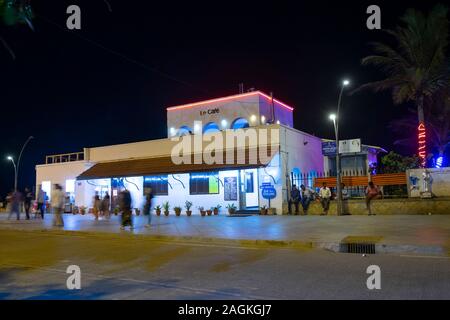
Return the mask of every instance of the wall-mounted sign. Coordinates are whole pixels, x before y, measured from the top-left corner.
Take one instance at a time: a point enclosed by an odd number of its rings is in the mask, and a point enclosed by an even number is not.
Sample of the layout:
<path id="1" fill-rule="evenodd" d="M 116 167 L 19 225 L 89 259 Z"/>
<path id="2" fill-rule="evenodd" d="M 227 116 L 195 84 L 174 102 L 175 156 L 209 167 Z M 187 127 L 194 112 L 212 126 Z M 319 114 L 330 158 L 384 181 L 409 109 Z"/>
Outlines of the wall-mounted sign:
<path id="1" fill-rule="evenodd" d="M 219 108 L 213 108 L 215 109 L 202 110 L 200 111 L 200 115 L 203 116 L 209 114 L 216 114 L 220 113 L 220 112 Z"/>
<path id="2" fill-rule="evenodd" d="M 238 195 L 237 188 L 237 177 L 225 177 L 224 180 L 224 200 L 227 201 L 237 201 L 237 193 Z"/>

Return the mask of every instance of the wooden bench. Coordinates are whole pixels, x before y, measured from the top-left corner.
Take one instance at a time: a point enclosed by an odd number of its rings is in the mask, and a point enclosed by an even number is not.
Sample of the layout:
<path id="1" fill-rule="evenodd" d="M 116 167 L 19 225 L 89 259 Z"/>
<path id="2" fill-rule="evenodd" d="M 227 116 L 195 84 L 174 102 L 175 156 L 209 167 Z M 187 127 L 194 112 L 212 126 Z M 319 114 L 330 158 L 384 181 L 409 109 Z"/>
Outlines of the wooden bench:
<path id="1" fill-rule="evenodd" d="M 375 185 L 381 186 L 396 185 L 403 185 L 407 184 L 406 173 L 396 173 L 392 174 L 386 174 L 372 175 L 371 178 Z M 348 187 L 357 186 L 364 186 L 368 185 L 369 180 L 369 176 L 345 176 L 341 177 L 341 181 Z M 319 178 L 314 178 L 314 187 L 322 187 L 323 183 L 326 182 L 328 187 L 336 187 L 336 177 L 321 177 Z"/>

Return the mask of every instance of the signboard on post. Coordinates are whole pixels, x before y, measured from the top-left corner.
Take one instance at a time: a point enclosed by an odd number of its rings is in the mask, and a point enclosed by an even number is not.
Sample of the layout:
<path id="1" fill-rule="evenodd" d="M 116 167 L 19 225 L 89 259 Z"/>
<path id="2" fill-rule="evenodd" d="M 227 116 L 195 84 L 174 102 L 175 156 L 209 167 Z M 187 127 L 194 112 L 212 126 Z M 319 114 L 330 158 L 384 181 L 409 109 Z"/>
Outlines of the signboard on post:
<path id="1" fill-rule="evenodd" d="M 262 189 L 262 197 L 267 200 L 270 200 L 275 198 L 277 194 L 276 191 L 276 190 L 273 185 L 274 184 L 268 183 L 262 183 L 261 187 Z"/>
<path id="2" fill-rule="evenodd" d="M 347 153 L 357 153 L 361 152 L 361 139 L 352 139 L 350 140 L 345 140 L 339 141 L 339 152 L 340 154 Z"/>
<path id="3" fill-rule="evenodd" d="M 361 152 L 361 139 L 352 139 L 350 140 L 345 140 L 339 141 L 339 152 L 340 154 L 351 153 L 357 153 Z M 336 143 L 335 141 L 332 141 L 328 142 L 322 142 L 322 154 L 325 156 L 335 156 L 336 154 Z"/>
<path id="4" fill-rule="evenodd" d="M 333 142 L 322 142 L 322 154 L 325 156 L 331 156 L 336 155 L 336 144 L 333 140 Z"/>

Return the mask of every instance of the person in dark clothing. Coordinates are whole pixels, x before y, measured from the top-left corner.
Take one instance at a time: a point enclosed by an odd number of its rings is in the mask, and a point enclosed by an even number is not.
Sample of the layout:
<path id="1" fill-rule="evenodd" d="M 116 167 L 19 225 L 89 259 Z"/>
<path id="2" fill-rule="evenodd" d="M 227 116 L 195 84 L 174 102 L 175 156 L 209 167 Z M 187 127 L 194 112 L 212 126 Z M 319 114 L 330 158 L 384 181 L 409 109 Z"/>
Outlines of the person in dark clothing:
<path id="1" fill-rule="evenodd" d="M 295 184 L 294 186 L 293 184 L 290 196 L 290 199 L 288 203 L 289 205 L 289 214 L 292 214 L 291 207 L 292 204 L 296 205 L 295 206 L 295 214 L 298 215 L 299 213 L 299 212 L 300 192 Z"/>
<path id="2" fill-rule="evenodd" d="M 24 193 L 24 207 L 26 215 L 26 219 L 29 220 L 30 218 L 30 212 L 31 204 L 33 197 L 33 196 L 30 189 L 29 188 L 25 188 Z"/>
<path id="3" fill-rule="evenodd" d="M 130 226 L 130 229 L 133 229 L 132 213 L 131 208 L 131 195 L 129 191 L 127 190 L 123 190 L 119 195 L 119 206 L 122 213 L 121 226 L 121 230 L 124 230 L 126 226 Z"/>
<path id="4" fill-rule="evenodd" d="M 146 195 L 146 199 L 143 212 L 144 215 L 148 215 L 148 222 L 145 226 L 145 227 L 149 228 L 151 224 L 151 220 L 152 216 L 151 214 L 152 202 L 153 197 L 154 199 L 153 193 L 151 187 L 150 189 Z"/>
<path id="5" fill-rule="evenodd" d="M 45 192 L 43 191 L 41 186 L 39 186 L 37 196 L 38 210 L 40 213 L 42 219 L 44 219 L 45 208 L 45 204 L 46 196 Z"/>

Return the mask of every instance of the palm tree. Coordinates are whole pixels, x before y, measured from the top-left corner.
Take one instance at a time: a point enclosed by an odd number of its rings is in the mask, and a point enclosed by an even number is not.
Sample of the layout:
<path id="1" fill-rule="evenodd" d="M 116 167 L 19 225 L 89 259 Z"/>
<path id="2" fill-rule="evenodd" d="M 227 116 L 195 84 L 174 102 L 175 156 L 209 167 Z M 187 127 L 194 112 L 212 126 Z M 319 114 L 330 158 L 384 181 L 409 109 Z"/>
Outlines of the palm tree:
<path id="1" fill-rule="evenodd" d="M 31 21 L 33 16 L 32 10 L 31 9 L 30 0 L 0 0 L 0 17 L 4 24 L 8 26 L 24 23 L 27 24 L 34 32 L 34 27 Z M 14 52 L 3 37 L 0 34 L 0 42 L 7 50 L 13 59 L 15 59 L 15 55 Z"/>
<path id="2" fill-rule="evenodd" d="M 425 124 L 424 108 L 432 105 L 435 94 L 449 85 L 449 73 L 448 62 L 446 58 L 446 50 L 448 42 L 448 21 L 447 17 L 448 7 L 438 4 L 426 15 L 414 9 L 409 9 L 401 19 L 405 26 L 399 26 L 394 30 L 385 31 L 396 41 L 396 48 L 380 42 L 372 43 L 376 54 L 368 56 L 362 59 L 362 64 L 380 67 L 381 71 L 387 75 L 385 79 L 365 84 L 360 87 L 355 91 L 370 88 L 376 92 L 387 90 L 392 91 L 393 102 L 397 105 L 407 102 L 413 102 L 416 106 L 419 124 Z"/>

